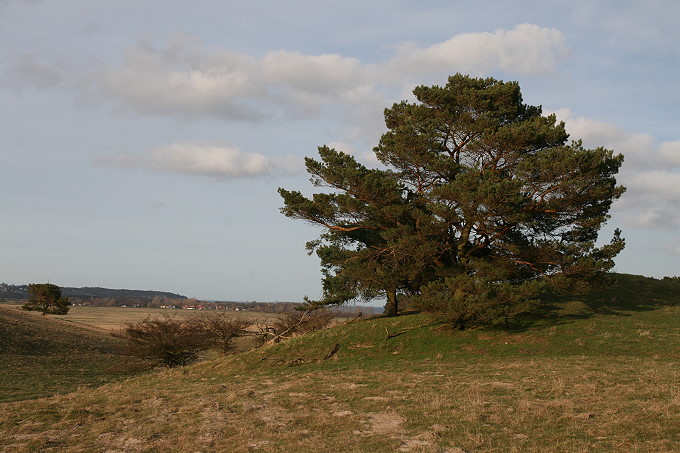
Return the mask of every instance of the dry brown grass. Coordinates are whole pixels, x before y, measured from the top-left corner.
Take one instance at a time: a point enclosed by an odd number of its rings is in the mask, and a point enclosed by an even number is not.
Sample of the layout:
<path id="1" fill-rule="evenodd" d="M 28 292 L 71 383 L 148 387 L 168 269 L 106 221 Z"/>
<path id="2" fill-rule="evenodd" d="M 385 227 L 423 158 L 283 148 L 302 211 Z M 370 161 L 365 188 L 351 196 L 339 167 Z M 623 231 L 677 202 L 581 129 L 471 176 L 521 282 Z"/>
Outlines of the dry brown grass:
<path id="1" fill-rule="evenodd" d="M 678 391 L 680 372 L 679 366 L 653 360 L 614 361 L 607 365 L 588 358 L 507 360 L 501 363 L 442 363 L 415 370 L 312 370 L 300 373 L 288 367 L 272 367 L 267 375 L 253 375 L 241 357 L 236 356 L 107 386 L 88 393 L 65 395 L 41 401 L 0 405 L 0 443 L 6 451 L 117 451 L 132 452 L 153 451 L 194 452 L 198 451 L 269 452 L 292 451 L 458 451 L 590 451 L 671 452 L 680 449 L 680 395 Z"/>
<path id="2" fill-rule="evenodd" d="M 137 322 L 141 321 L 150 316 L 152 317 L 164 314 L 175 314 L 182 317 L 195 316 L 212 316 L 220 313 L 239 318 L 251 320 L 254 322 L 272 322 L 281 316 L 277 314 L 243 311 L 237 311 L 189 310 L 180 310 L 145 308 L 101 307 L 75 306 L 70 309 L 68 314 L 57 319 L 64 321 L 80 323 L 102 329 L 113 330 L 121 328 L 124 324 Z"/>

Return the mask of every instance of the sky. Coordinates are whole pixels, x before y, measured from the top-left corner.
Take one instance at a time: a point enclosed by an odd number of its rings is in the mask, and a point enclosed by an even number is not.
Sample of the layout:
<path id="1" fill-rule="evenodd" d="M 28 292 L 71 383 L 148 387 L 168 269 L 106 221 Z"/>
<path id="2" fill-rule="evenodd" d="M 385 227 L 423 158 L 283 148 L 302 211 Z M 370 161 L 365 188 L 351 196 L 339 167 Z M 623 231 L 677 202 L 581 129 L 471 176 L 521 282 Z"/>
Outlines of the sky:
<path id="1" fill-rule="evenodd" d="M 600 237 L 607 243 L 616 227 L 622 229 L 627 248 L 617 258 L 615 271 L 657 277 L 680 275 L 680 31 L 680 2 L 669 0 L 521 1 L 291 0 L 218 1 L 214 0 L 0 0 L 0 282 L 19 284 L 49 282 L 60 285 L 165 290 L 205 300 L 295 301 L 321 297 L 319 259 L 305 252 L 305 243 L 318 237 L 320 229 L 283 216 L 277 187 L 313 193 L 302 159 L 324 144 L 352 154 L 367 166 L 377 165 L 372 149 L 385 129 L 382 110 L 401 100 L 414 100 L 411 91 L 417 85 L 442 85 L 454 73 L 519 81 L 525 102 L 563 119 L 571 136 L 591 148 L 603 146 L 626 156 L 617 180 L 628 190 L 615 204 Z"/>

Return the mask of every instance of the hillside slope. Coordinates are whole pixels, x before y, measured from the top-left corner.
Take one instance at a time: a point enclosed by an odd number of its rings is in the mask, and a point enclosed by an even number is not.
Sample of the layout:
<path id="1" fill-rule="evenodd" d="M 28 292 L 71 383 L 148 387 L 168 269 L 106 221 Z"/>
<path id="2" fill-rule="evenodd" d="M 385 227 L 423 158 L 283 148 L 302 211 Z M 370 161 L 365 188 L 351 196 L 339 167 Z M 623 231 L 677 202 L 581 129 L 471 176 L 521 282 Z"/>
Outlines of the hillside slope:
<path id="1" fill-rule="evenodd" d="M 0 402 L 27 399 L 59 393 L 68 393 L 74 391 L 80 386 L 91 386 L 98 385 L 132 374 L 131 359 L 120 352 L 120 340 L 115 339 L 107 332 L 79 326 L 51 316 L 45 316 L 32 312 L 25 312 L 14 306 L 0 305 Z"/>
<path id="2" fill-rule="evenodd" d="M 45 399 L 0 405 L 0 447 L 8 451 L 152 451 L 309 452 L 330 451 L 525 452 L 529 451 L 592 452 L 680 452 L 680 301 L 677 283 L 620 274 L 614 287 L 585 296 L 552 300 L 545 310 L 510 329 L 484 329 L 455 332 L 423 315 L 361 320 L 269 347 L 188 367 L 142 376 L 89 391 Z"/>

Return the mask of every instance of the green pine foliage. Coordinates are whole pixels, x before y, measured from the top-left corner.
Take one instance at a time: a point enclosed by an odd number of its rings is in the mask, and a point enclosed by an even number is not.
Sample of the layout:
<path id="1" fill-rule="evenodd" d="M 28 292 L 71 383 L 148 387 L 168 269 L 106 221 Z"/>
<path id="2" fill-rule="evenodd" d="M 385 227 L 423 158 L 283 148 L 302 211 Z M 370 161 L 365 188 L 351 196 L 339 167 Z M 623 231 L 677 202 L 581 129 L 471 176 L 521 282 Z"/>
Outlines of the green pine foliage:
<path id="1" fill-rule="evenodd" d="M 460 74 L 450 77 L 446 86 L 418 87 L 414 90 L 418 103 L 401 102 L 384 111 L 387 130 L 373 151 L 386 169 L 369 169 L 348 155 L 326 147 L 319 148 L 320 161 L 309 158 L 305 162 L 313 184 L 330 188 L 330 193 L 318 193 L 309 198 L 296 191 L 278 190 L 284 200 L 283 214 L 324 227 L 320 239 L 307 244 L 322 260 L 324 298 L 311 304 L 339 304 L 350 300 L 387 299 L 386 313 L 396 315 L 399 297 L 406 295 L 419 308 L 440 313 L 459 329 L 475 322 L 500 323 L 534 306 L 542 289 L 582 289 L 613 267 L 613 259 L 625 246 L 618 229 L 609 244 L 597 248 L 598 231 L 609 216 L 610 205 L 626 190 L 617 184 L 615 177 L 624 157 L 604 148 L 586 149 L 579 140 L 569 142 L 564 123 L 558 123 L 554 115 L 542 116 L 541 107 L 524 104 L 518 83 L 468 77 Z"/>
<path id="2" fill-rule="evenodd" d="M 49 314 L 62 315 L 66 315 L 69 310 L 70 303 L 68 297 L 62 297 L 62 293 L 60 287 L 53 284 L 48 283 L 44 284 L 28 284 L 29 301 L 21 307 L 28 311 L 38 311 L 43 313 L 43 315 Z"/>

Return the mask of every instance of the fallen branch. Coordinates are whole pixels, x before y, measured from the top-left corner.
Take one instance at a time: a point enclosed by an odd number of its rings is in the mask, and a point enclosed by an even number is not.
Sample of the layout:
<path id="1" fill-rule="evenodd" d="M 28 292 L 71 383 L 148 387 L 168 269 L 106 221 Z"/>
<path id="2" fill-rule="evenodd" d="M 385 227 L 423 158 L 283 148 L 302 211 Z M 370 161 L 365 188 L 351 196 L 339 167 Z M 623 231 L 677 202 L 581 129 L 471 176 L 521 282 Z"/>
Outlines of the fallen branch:
<path id="1" fill-rule="evenodd" d="M 351 319 L 350 319 L 344 322 L 347 324 L 355 322 L 364 316 L 362 312 L 359 312 L 356 316 Z"/>
<path id="2" fill-rule="evenodd" d="M 308 310 L 304 312 L 304 313 L 296 324 L 292 325 L 278 335 L 277 333 L 274 337 L 267 341 L 267 344 L 272 344 L 276 343 L 281 339 L 287 338 L 286 334 L 292 331 L 309 320 L 310 317 L 313 310 Z"/>
<path id="3" fill-rule="evenodd" d="M 329 359 L 335 355 L 339 351 L 340 347 L 340 343 L 336 343 L 333 349 L 327 354 L 323 358 L 319 358 L 311 360 L 307 360 L 299 357 L 297 358 L 287 360 L 270 358 L 261 358 L 261 361 L 272 361 L 276 364 L 284 364 L 291 367 L 298 366 L 303 364 L 312 363 L 319 363 Z"/>
<path id="4" fill-rule="evenodd" d="M 405 329 L 392 333 L 391 334 L 386 326 L 385 329 L 386 334 L 385 338 L 385 341 L 389 339 L 409 332 L 420 328 L 425 327 L 436 325 L 441 323 L 441 321 L 435 321 L 437 322 L 432 322 Z"/>
<path id="5" fill-rule="evenodd" d="M 329 359 L 337 353 L 340 347 L 340 345 L 341 344 L 337 343 L 336 344 L 334 347 L 321 361 L 324 361 Z"/>

